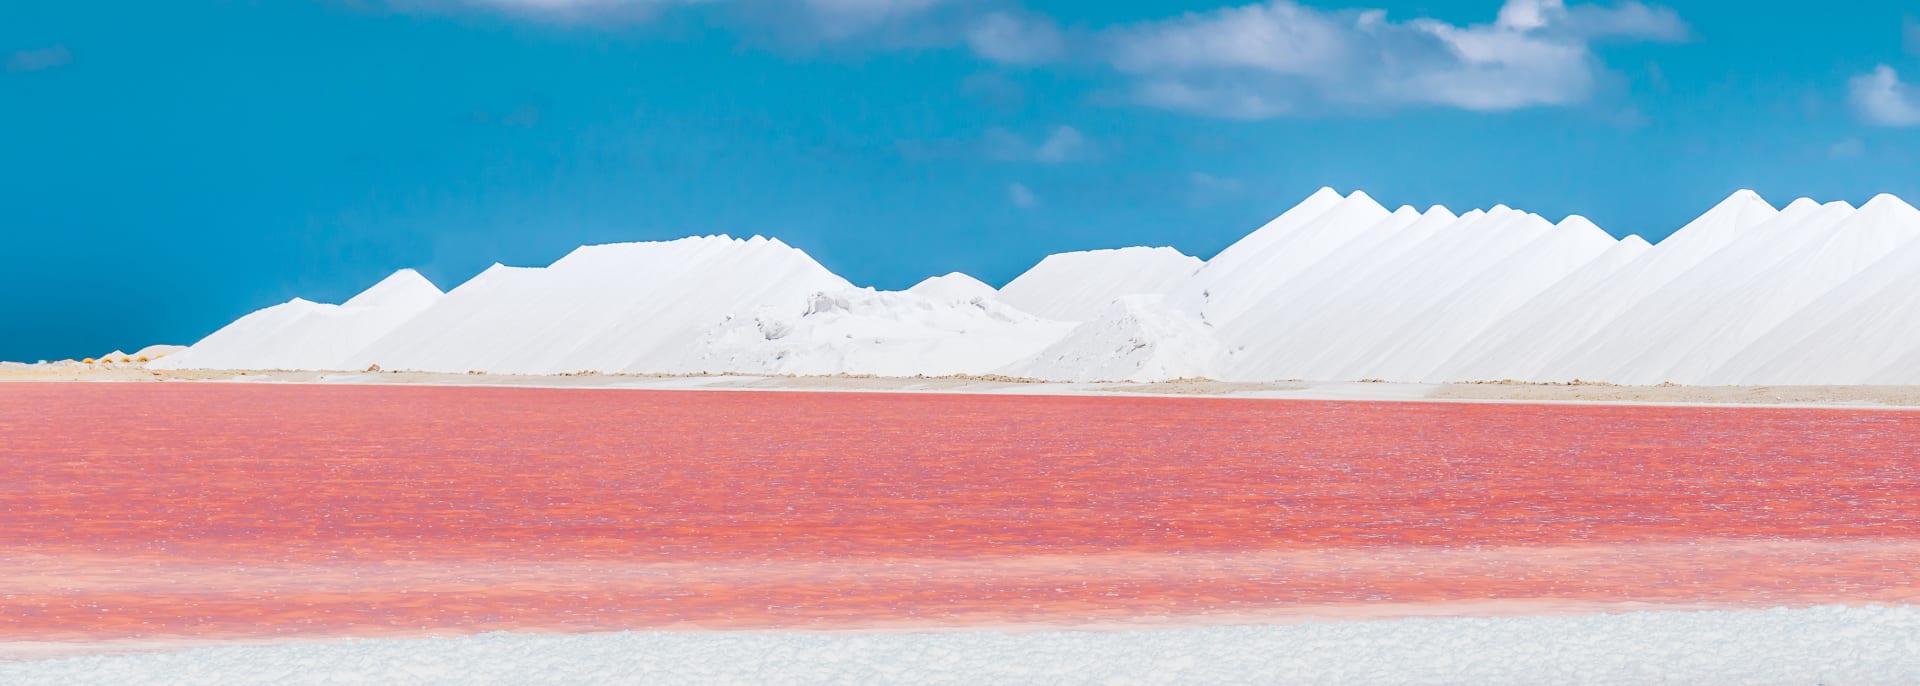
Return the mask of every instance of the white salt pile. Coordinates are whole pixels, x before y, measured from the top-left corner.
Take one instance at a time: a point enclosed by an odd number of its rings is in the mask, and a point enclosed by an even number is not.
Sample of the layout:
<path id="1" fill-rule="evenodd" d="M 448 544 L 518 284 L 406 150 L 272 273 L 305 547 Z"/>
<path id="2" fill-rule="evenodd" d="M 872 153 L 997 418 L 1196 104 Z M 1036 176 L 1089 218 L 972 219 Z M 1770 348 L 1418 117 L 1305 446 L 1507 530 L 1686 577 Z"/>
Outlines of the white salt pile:
<path id="1" fill-rule="evenodd" d="M 149 361 L 157 360 L 187 350 L 186 346 L 159 344 L 147 346 L 132 354 L 136 360 L 144 358 Z"/>
<path id="2" fill-rule="evenodd" d="M 1238 381 L 1379 379 L 1412 382 L 1498 380 L 1710 384 L 1920 384 L 1920 211 L 1885 194 L 1861 206 L 1800 200 L 1778 210 L 1748 190 L 1736 193 L 1656 246 L 1634 236 L 1618 240 L 1580 216 L 1554 221 L 1503 206 L 1456 214 L 1444 208 L 1388 210 L 1366 195 L 1322 190 L 1205 262 L 1166 247 L 1100 250 L 1052 255 L 999 290 L 960 272 L 932 278 L 900 293 L 858 288 L 778 240 L 717 237 L 583 247 L 547 268 L 494 267 L 444 295 L 408 270 L 339 307 L 296 300 L 243 317 L 190 348 L 152 364 L 164 368 L 472 371 L 539 374 L 573 372 L 939 375 L 1000 374 L 1060 381 L 1149 381 L 1196 376 Z"/>
<path id="3" fill-rule="evenodd" d="M 338 369 L 341 362 L 431 307 L 443 294 L 416 271 L 408 269 L 396 273 L 342 305 L 319 304 L 300 299 L 254 312 L 184 351 L 153 362 L 151 368 Z"/>
<path id="4" fill-rule="evenodd" d="M 692 344 L 688 361 L 658 367 L 669 372 L 725 372 L 810 375 L 863 374 L 886 376 L 988 374 L 1030 357 L 1071 328 L 1071 324 L 1041 319 L 983 295 L 966 300 L 928 298 L 912 291 L 888 292 L 848 288 L 812 294 L 800 305 L 787 304 L 763 306 L 718 324 Z"/>
<path id="5" fill-rule="evenodd" d="M 1119 380 L 1166 380 L 1182 378 L 1212 378 L 1218 370 L 1215 363 L 1221 359 L 1219 344 L 1208 327 L 1193 317 L 1168 305 L 1163 295 L 1126 295 L 1113 300 L 1095 317 L 1074 327 L 1065 337 L 1005 369 L 1009 376 L 1079 382 Z"/>
<path id="6" fill-rule="evenodd" d="M 930 277 L 910 288 L 906 292 L 933 300 L 944 302 L 970 302 L 978 299 L 995 297 L 999 294 L 993 287 L 969 275 L 957 271 L 942 276 Z"/>

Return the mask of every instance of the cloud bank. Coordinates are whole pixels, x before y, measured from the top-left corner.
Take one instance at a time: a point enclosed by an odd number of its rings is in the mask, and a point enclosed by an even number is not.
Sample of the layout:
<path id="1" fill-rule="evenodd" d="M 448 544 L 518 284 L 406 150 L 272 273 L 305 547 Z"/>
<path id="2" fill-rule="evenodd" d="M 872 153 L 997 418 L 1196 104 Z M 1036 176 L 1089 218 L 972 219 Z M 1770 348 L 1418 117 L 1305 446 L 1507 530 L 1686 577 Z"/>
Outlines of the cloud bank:
<path id="1" fill-rule="evenodd" d="M 516 13 L 570 18 L 647 16 L 671 7 L 697 5 L 727 6 L 738 18 L 786 32 L 806 29 L 813 41 L 863 42 L 882 48 L 946 46 L 965 49 L 984 61 L 1011 66 L 1068 65 L 1091 68 L 1119 78 L 1124 100 L 1145 106 L 1220 118 L 1255 119 L 1332 110 L 1431 107 L 1486 112 L 1575 105 L 1591 99 L 1606 69 L 1591 47 L 1600 42 L 1672 42 L 1687 39 L 1690 28 L 1673 10 L 1632 0 L 1611 4 L 1568 4 L 1563 0 L 1506 0 L 1489 23 L 1459 25 L 1428 18 L 1395 19 L 1379 9 L 1320 9 L 1289 0 L 1272 0 L 1129 24 L 1063 29 L 1053 18 L 993 0 L 404 0 L 416 3 L 491 7 Z"/>
<path id="2" fill-rule="evenodd" d="M 1388 108 L 1426 106 L 1490 112 L 1581 103 L 1590 98 L 1603 67 L 1589 47 L 1598 40 L 1673 41 L 1685 39 L 1689 29 L 1673 11 L 1632 2 L 1606 7 L 1587 5 L 1569 7 L 1559 0 L 1509 0 L 1491 24 L 1458 26 L 1431 19 L 1394 20 L 1381 10 L 1320 10 L 1285 0 L 1272 1 L 1111 29 L 1100 37 L 1112 68 L 1133 78 L 1130 97 L 1139 104 L 1218 117 L 1253 119 L 1332 108 Z"/>

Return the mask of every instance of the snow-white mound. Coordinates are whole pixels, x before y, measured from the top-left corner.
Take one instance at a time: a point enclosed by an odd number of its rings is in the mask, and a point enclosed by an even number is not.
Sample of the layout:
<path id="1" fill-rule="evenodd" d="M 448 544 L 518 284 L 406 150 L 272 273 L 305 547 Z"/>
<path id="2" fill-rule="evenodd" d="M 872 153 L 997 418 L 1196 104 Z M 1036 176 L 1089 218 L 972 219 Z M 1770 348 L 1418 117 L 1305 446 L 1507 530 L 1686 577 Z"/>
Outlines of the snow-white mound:
<path id="1" fill-rule="evenodd" d="M 1160 295 L 1172 293 L 1190 278 L 1203 262 L 1169 247 L 1152 248 L 1129 248 L 1075 252 L 1050 255 L 1002 288 L 998 296 L 1005 302 L 1042 318 L 1074 322 L 1091 320 L 1116 299 L 1128 295 Z"/>
<path id="2" fill-rule="evenodd" d="M 1305 332 L 1305 322 L 1320 315 L 1322 302 L 1341 292 L 1356 290 L 1359 286 L 1373 282 L 1375 274 L 1405 254 L 1417 250 L 1440 229 L 1480 217 L 1485 212 L 1473 211 L 1457 216 L 1444 207 L 1435 207 L 1422 214 L 1406 207 L 1364 229 L 1350 242 L 1295 274 L 1255 275 L 1245 279 L 1223 280 L 1218 272 L 1205 279 L 1198 278 L 1182 292 L 1181 301 L 1207 319 L 1221 329 L 1220 337 L 1234 355 L 1252 352 L 1239 363 L 1255 376 L 1261 369 L 1285 364 L 1281 359 L 1262 359 L 1262 351 L 1285 352 L 1268 346 L 1264 339 L 1274 331 Z M 1302 293 L 1325 293 L 1326 298 L 1302 297 Z M 1238 311 L 1234 317 L 1226 316 L 1227 311 Z"/>
<path id="3" fill-rule="evenodd" d="M 1562 222 L 1543 238 L 1456 288 L 1388 337 L 1388 347 L 1372 350 L 1373 359 L 1355 367 L 1377 377 L 1446 380 L 1439 368 L 1489 327 L 1513 314 L 1543 291 L 1565 281 L 1580 278 L 1589 273 L 1608 273 L 1640 257 L 1651 246 L 1635 235 L 1616 241 L 1585 219 L 1575 215 Z"/>
<path id="4" fill-rule="evenodd" d="M 1056 380 L 1131 379 L 1207 376 L 1228 380 L 1553 381 L 1852 384 L 1920 382 L 1920 211 L 1888 195 L 1859 207 L 1801 199 L 1778 210 L 1750 190 L 1737 192 L 1656 246 L 1634 236 L 1618 240 L 1581 216 L 1555 221 L 1505 206 L 1455 213 L 1443 207 L 1386 209 L 1365 194 L 1321 190 L 1204 263 L 1167 247 L 1102 250 L 1051 255 L 998 291 L 960 272 L 934 277 L 898 294 L 856 289 L 802 252 L 776 240 L 717 237 L 583 247 L 546 268 L 494 267 L 443 296 L 410 271 L 394 277 L 396 297 L 375 297 L 388 283 L 340 307 L 297 300 L 250 314 L 185 351 L 154 363 L 161 367 L 472 370 L 501 373 L 638 372 L 932 375 L 999 372 Z"/>
<path id="5" fill-rule="evenodd" d="M 1079 382 L 1118 381 L 1152 382 L 1184 378 L 1203 378 L 1215 375 L 1221 351 L 1211 329 L 1190 313 L 1174 308 L 1161 295 L 1130 295 L 1114 300 L 1101 314 L 1075 327 L 1066 337 L 1029 358 L 1002 370 L 1008 376 Z"/>
<path id="6" fill-rule="evenodd" d="M 185 350 L 151 362 L 150 369 L 298 369 L 339 370 L 356 368 L 347 360 L 366 346 L 404 324 L 437 302 L 443 293 L 417 272 L 407 268 L 394 274 L 341 305 L 318 304 L 300 298 L 250 314 Z"/>
<path id="7" fill-rule="evenodd" d="M 1776 240 L 1775 260 L 1743 253 L 1720 271 L 1724 276 L 1711 284 L 1695 282 L 1687 300 L 1691 307 L 1673 307 L 1660 325 L 1667 339 L 1654 346 L 1639 346 L 1639 356 L 1621 362 L 1606 376 L 1628 383 L 1672 382 L 1690 384 L 1704 382 L 1716 370 L 1755 345 L 1773 346 L 1761 339 L 1793 315 L 1862 274 L 1891 253 L 1920 239 L 1920 212 L 1892 196 L 1881 195 L 1832 225 Z"/>
<path id="8" fill-rule="evenodd" d="M 494 633 L 458 638 L 348 641 L 202 648 L 177 652 L 87 657 L 0 665 L 0 682 L 16 686 L 138 686 L 148 684 L 581 684 L 1094 684 L 1378 684 L 1382 685 L 1693 684 L 1920 684 L 1920 608 L 1820 608 L 1752 611 L 1659 612 L 1547 617 L 1415 619 L 1151 630 L 905 633 L 664 632 L 563 635 Z"/>
<path id="9" fill-rule="evenodd" d="M 701 354 L 695 347 L 701 333 L 732 316 L 764 306 L 800 307 L 816 292 L 844 289 L 850 285 L 801 251 L 776 240 L 756 237 L 746 240 L 717 236 L 663 242 L 601 245 L 580 248 L 548 267 L 539 269 L 495 268 L 452 292 L 445 299 L 352 357 L 356 365 L 421 371 L 544 374 L 584 371 L 623 372 L 663 372 Z"/>
<path id="10" fill-rule="evenodd" d="M 1633 261 L 1614 270 L 1565 281 L 1541 293 L 1515 314 L 1489 327 L 1462 353 L 1444 365 L 1441 380 L 1498 380 L 1569 381 L 1594 371 L 1566 358 L 1566 353 L 1607 332 L 1616 319 L 1646 302 L 1670 282 L 1690 272 L 1701 261 L 1745 236 L 1753 227 L 1773 219 L 1779 213 L 1755 193 L 1740 190 Z"/>
<path id="11" fill-rule="evenodd" d="M 1180 290 L 1182 305 L 1197 311 L 1208 321 L 1220 326 L 1271 301 L 1275 293 L 1294 295 L 1286 283 L 1314 264 L 1327 259 L 1345 245 L 1381 225 L 1405 227 L 1414 221 L 1410 208 L 1391 213 L 1360 191 L 1345 198 L 1325 187 L 1300 204 L 1227 248 L 1206 263 Z"/>
<path id="12" fill-rule="evenodd" d="M 945 302 L 969 302 L 982 298 L 995 298 L 999 292 L 991 286 L 969 275 L 959 272 L 953 272 L 942 276 L 930 277 L 909 288 L 906 292 L 933 300 Z"/>
<path id="13" fill-rule="evenodd" d="M 187 346 L 163 344 L 156 344 L 144 347 L 132 354 L 135 359 L 144 358 L 149 361 L 156 360 L 187 350 Z"/>
<path id="14" fill-rule="evenodd" d="M 1826 384 L 1914 383 L 1898 371 L 1908 367 L 1896 364 L 1903 357 L 1920 351 L 1920 317 L 1912 314 L 1920 310 L 1920 242 L 1909 242 L 1786 318 L 1703 380 L 1708 384 Z"/>
<path id="15" fill-rule="evenodd" d="M 850 288 L 813 294 L 804 304 L 763 306 L 719 324 L 702 337 L 695 357 L 664 371 L 685 372 L 816 375 L 863 374 L 889 376 L 985 374 L 1032 355 L 1064 335 L 1073 325 L 1040 319 L 983 296 L 968 300 L 938 299 L 911 292 L 886 292 Z"/>

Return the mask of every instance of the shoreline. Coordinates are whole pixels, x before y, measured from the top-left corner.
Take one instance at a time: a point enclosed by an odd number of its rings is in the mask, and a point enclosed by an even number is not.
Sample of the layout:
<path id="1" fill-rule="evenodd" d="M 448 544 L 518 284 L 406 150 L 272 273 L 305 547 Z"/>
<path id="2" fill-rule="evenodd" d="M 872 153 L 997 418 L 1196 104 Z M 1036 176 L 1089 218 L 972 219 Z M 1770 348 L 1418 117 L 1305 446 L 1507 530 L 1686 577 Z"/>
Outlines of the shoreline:
<path id="1" fill-rule="evenodd" d="M 269 370 L 245 371 L 203 370 L 151 370 L 133 366 L 77 367 L 70 366 L 0 365 L 0 388 L 9 383 L 144 383 L 163 382 L 429 386 L 677 391 L 769 391 L 1210 398 L 1377 402 L 1503 403 L 1704 407 L 1768 407 L 1858 410 L 1920 410 L 1920 386 L 1687 386 L 1681 385 L 1627 386 L 1598 383 L 1457 382 L 1447 383 L 1277 381 L 1273 382 L 1230 382 L 1199 379 L 1156 382 L 1052 382 L 992 376 L 895 377 L 839 375 L 821 376 L 599 374 L 528 375 L 389 371 L 342 372 Z"/>
<path id="2" fill-rule="evenodd" d="M 632 628 L 595 628 L 575 631 L 537 626 L 467 630 L 441 628 L 296 632 L 273 636 L 237 635 L 160 636 L 93 640 L 42 640 L 0 639 L 0 664 L 44 661 L 70 658 L 174 652 L 204 648 L 251 647 L 367 641 L 410 641 L 457 639 L 499 634 L 535 637 L 586 637 L 640 634 L 733 636 L 745 637 L 774 636 L 852 637 L 886 635 L 932 636 L 964 634 L 1116 634 L 1226 628 L 1296 627 L 1310 625 L 1363 625 L 1420 620 L 1443 620 L 1617 617 L 1648 613 L 1753 613 L 1831 609 L 1887 609 L 1917 606 L 1888 602 L 1716 603 L 1669 603 L 1638 601 L 1587 601 L 1542 598 L 1436 602 L 1341 604 L 1274 612 L 1202 613 L 1114 618 L 1090 621 L 1008 620 L 950 623 L 911 619 L 853 625 L 757 627 L 674 626 L 639 626 Z"/>

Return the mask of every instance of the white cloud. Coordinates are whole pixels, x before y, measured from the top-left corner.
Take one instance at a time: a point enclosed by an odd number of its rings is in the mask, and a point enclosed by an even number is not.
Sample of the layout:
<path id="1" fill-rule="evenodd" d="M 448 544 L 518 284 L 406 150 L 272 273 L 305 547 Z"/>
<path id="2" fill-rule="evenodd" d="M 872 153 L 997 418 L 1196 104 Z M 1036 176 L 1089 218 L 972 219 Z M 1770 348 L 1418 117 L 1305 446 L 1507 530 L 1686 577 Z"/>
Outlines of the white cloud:
<path id="1" fill-rule="evenodd" d="M 1202 172 L 1193 172 L 1190 176 L 1190 180 L 1195 190 L 1204 192 L 1217 193 L 1238 193 L 1243 187 L 1243 182 L 1234 178 L 1219 177 Z"/>
<path id="2" fill-rule="evenodd" d="M 1114 65 L 1124 71 L 1138 73 L 1198 69 L 1243 68 L 1267 73 L 1304 75 L 1318 71 L 1326 64 L 1346 59 L 1345 33 L 1338 17 L 1288 2 L 1273 2 L 1267 4 L 1228 8 L 1206 13 L 1192 13 L 1173 19 L 1116 29 L 1109 33 Z"/>
<path id="3" fill-rule="evenodd" d="M 386 0 L 392 5 L 403 8 L 430 10 L 467 7 L 481 7 L 534 18 L 574 22 L 620 22 L 650 19 L 666 9 L 700 5 L 723 6 L 734 10 L 744 25 L 775 29 L 779 33 L 811 42 L 843 40 L 858 36 L 884 32 L 921 17 L 951 0 Z"/>
<path id="4" fill-rule="evenodd" d="M 1036 207 L 1039 203 L 1039 199 L 1031 189 L 1023 184 L 1015 183 L 1009 185 L 1007 189 L 1009 200 L 1015 207 L 1026 209 Z"/>
<path id="5" fill-rule="evenodd" d="M 443 9 L 451 7 L 482 7 L 525 16 L 566 21 L 595 21 L 612 20 L 627 21 L 650 18 L 660 11 L 670 7 L 703 4 L 710 0 L 390 0 L 392 5 L 406 9 Z"/>
<path id="6" fill-rule="evenodd" d="M 1549 15 L 1556 12 L 1565 12 L 1564 3 L 1560 0 L 1508 0 L 1497 13 L 1496 26 L 1503 28 L 1525 31 L 1545 27 L 1549 21 Z"/>
<path id="7" fill-rule="evenodd" d="M 1317 108 L 1432 106 L 1488 111 L 1577 104 L 1591 98 L 1601 66 L 1589 47 L 1600 39 L 1667 41 L 1684 39 L 1688 29 L 1672 11 L 1631 2 L 1605 7 L 1590 5 L 1567 6 L 1560 0 L 1508 0 L 1492 24 L 1458 26 L 1427 18 L 1396 22 L 1379 10 L 1321 10 L 1286 0 L 1263 2 L 1108 30 L 1103 38 L 1111 65 L 1135 77 L 1132 98 L 1141 104 L 1220 117 L 1258 119 Z"/>
<path id="8" fill-rule="evenodd" d="M 1215 84 L 1203 84 L 1190 77 L 1185 79 L 1164 79 L 1144 80 L 1134 85 L 1131 95 L 1136 103 L 1148 106 L 1232 119 L 1254 120 L 1270 118 L 1291 113 L 1295 110 L 1290 102 L 1265 95 L 1257 89 L 1231 79 Z"/>
<path id="9" fill-rule="evenodd" d="M 1241 194 L 1246 184 L 1238 178 L 1222 177 L 1202 172 L 1192 172 L 1189 176 L 1188 204 L 1197 207 L 1204 207 Z"/>
<path id="10" fill-rule="evenodd" d="M 1646 41 L 1677 42 L 1687 40 L 1691 35 L 1691 28 L 1671 9 L 1646 5 L 1634 0 L 1610 6 L 1580 5 L 1567 8 L 1564 15 L 1549 24 L 1550 28 L 1589 40 L 1615 38 Z"/>
<path id="11" fill-rule="evenodd" d="M 1871 124 L 1889 127 L 1901 127 L 1920 126 L 1920 94 L 1902 82 L 1897 72 L 1892 67 L 1882 64 L 1871 72 L 1854 77 L 1849 82 L 1850 100 L 1858 116 Z"/>
<path id="12" fill-rule="evenodd" d="M 35 72 L 64 66 L 72 62 L 71 52 L 63 45 L 56 45 L 48 48 L 16 52 L 9 56 L 5 63 L 6 71 L 14 73 Z"/>
<path id="13" fill-rule="evenodd" d="M 1062 125 L 1056 127 L 1037 145 L 1016 133 L 1000 127 L 989 129 L 982 136 L 980 142 L 984 154 L 990 159 L 1011 162 L 1034 162 L 1046 164 L 1057 164 L 1084 159 L 1094 151 L 1090 141 L 1074 127 Z"/>
<path id="14" fill-rule="evenodd" d="M 1583 5 L 1567 6 L 1563 0 L 1508 0 L 1498 12 L 1494 28 L 1525 32 L 1542 31 L 1589 38 L 1618 37 L 1675 41 L 1685 39 L 1689 33 L 1687 25 L 1670 9 L 1650 6 L 1631 1 L 1612 6 Z"/>
<path id="15" fill-rule="evenodd" d="M 1568 0 L 1506 0 L 1487 23 L 1459 25 L 1426 18 L 1393 19 L 1377 8 L 1323 9 L 1288 0 L 1269 0 L 1120 26 L 1064 30 L 1050 17 L 1022 10 L 1009 0 L 384 0 L 405 7 L 488 7 L 528 15 L 589 20 L 621 16 L 647 18 L 674 6 L 720 6 L 746 32 L 769 32 L 789 43 L 857 45 L 876 49 L 965 48 L 982 60 L 1004 64 L 1041 64 L 1073 61 L 1110 68 L 1123 76 L 1126 96 L 1137 104 L 1216 117 L 1254 119 L 1332 110 L 1437 107 L 1490 111 L 1573 105 L 1592 99 L 1606 70 L 1591 47 L 1601 41 L 1673 41 L 1686 39 L 1689 28 L 1674 11 L 1629 0 L 1605 4 L 1568 4 Z"/>
<path id="16" fill-rule="evenodd" d="M 1060 57 L 1065 51 L 1065 38 L 1050 19 L 999 12 L 993 12 L 974 20 L 966 30 L 966 42 L 973 52 L 983 58 L 1000 63 L 1027 64 L 1051 60 Z"/>
<path id="17" fill-rule="evenodd" d="M 1088 152 L 1089 145 L 1085 137 L 1076 129 L 1070 126 L 1060 126 L 1055 128 L 1034 152 L 1035 161 L 1044 163 L 1055 164 L 1080 158 Z"/>

